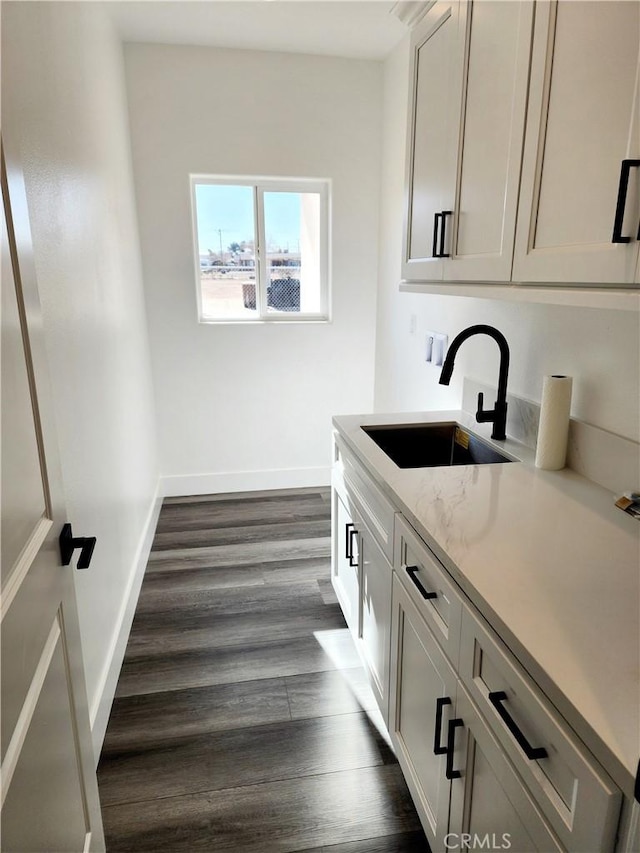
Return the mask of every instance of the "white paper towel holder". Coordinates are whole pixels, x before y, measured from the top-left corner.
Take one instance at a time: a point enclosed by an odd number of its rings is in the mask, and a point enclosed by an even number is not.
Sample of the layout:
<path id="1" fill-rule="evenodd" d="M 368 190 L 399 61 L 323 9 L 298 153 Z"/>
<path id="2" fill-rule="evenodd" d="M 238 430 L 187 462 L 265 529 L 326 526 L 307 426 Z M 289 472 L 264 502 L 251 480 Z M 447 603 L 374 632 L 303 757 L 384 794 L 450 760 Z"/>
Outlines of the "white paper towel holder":
<path id="1" fill-rule="evenodd" d="M 559 470 L 565 467 L 570 419 L 570 415 L 572 384 L 572 377 L 560 373 L 544 377 L 536 451 L 535 466 L 543 470 Z"/>

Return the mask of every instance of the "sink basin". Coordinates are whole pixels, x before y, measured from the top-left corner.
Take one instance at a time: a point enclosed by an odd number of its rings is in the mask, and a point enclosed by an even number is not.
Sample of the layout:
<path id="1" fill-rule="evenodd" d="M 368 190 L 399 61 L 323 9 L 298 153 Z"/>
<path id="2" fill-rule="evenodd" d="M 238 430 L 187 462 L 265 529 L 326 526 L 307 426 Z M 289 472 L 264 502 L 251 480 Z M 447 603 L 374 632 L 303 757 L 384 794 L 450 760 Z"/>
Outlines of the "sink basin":
<path id="1" fill-rule="evenodd" d="M 455 423 L 440 423 L 436 424 L 411 424 L 376 426 L 361 426 L 363 430 L 389 457 L 399 468 L 413 468 L 481 464 L 507 463 L 512 461 Z"/>

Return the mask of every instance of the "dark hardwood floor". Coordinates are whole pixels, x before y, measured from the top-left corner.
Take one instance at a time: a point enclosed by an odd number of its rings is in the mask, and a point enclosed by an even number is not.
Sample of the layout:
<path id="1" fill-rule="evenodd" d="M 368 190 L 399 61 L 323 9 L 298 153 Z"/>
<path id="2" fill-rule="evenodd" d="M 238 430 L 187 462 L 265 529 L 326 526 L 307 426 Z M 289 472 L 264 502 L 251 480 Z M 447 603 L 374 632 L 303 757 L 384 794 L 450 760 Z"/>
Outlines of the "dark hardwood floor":
<path id="1" fill-rule="evenodd" d="M 108 851 L 234 851 L 248 853 L 421 853 L 429 850 L 398 765 L 386 741 L 382 722 L 330 584 L 330 492 L 324 489 L 167 499 L 163 506 L 124 661 L 98 771 Z"/>

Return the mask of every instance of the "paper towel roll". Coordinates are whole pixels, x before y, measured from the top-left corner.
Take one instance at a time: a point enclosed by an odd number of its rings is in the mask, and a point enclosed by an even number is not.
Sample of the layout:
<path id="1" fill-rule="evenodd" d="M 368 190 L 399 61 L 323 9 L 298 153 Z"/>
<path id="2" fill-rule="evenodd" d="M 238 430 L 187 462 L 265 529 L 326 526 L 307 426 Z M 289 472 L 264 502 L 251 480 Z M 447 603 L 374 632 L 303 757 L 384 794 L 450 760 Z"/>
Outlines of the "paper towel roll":
<path id="1" fill-rule="evenodd" d="M 569 427 L 572 384 L 572 378 L 568 376 L 554 375 L 544 377 L 539 425 L 536 450 L 535 466 L 545 470 L 561 470 L 565 465 Z"/>

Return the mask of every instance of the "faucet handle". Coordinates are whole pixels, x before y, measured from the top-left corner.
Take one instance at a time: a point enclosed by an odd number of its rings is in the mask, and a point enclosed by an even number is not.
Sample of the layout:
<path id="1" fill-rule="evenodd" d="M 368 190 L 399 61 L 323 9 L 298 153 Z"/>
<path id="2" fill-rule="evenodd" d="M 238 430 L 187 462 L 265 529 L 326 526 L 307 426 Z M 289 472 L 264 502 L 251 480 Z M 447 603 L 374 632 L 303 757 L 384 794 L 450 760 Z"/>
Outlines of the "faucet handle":
<path id="1" fill-rule="evenodd" d="M 495 408 L 490 410 L 485 410 L 483 406 L 484 402 L 484 396 L 483 392 L 478 392 L 478 406 L 476 414 L 476 419 L 478 423 L 490 422 L 494 420 L 495 414 Z"/>

